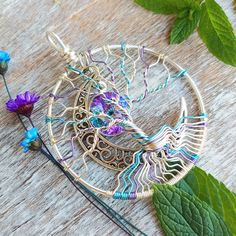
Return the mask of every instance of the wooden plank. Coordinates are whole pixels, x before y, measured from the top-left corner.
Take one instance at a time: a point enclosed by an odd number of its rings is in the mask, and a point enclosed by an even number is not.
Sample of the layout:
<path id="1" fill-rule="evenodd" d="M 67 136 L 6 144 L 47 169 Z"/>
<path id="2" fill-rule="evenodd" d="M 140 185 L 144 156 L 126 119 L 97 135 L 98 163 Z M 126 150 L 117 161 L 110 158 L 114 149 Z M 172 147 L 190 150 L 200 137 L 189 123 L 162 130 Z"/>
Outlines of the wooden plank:
<path id="1" fill-rule="evenodd" d="M 144 44 L 168 55 L 189 71 L 198 85 L 203 96 L 210 120 L 208 136 L 203 155 L 198 165 L 215 176 L 226 184 L 232 190 L 236 191 L 236 160 L 235 152 L 236 128 L 236 105 L 235 101 L 236 93 L 236 74 L 235 69 L 218 61 L 208 52 L 196 33 L 185 42 L 177 46 L 168 45 L 167 37 L 173 17 L 153 14 L 136 5 L 131 1 L 123 0 L 119 1 L 105 0 L 73 0 L 69 1 L 35 0 L 3 0 L 0 16 L 0 41 L 1 49 L 8 50 L 11 54 L 12 58 L 7 79 L 13 94 L 27 90 L 35 91 L 42 95 L 42 99 L 36 108 L 33 118 L 47 140 L 47 132 L 44 122 L 47 97 L 56 79 L 63 71 L 63 62 L 49 46 L 45 38 L 45 32 L 52 29 L 76 50 L 84 50 L 90 47 L 96 47 L 104 44 L 119 43 L 124 40 L 131 44 Z M 74 189 L 56 168 L 41 155 L 36 153 L 22 154 L 18 144 L 22 137 L 23 130 L 14 115 L 5 112 L 4 101 L 8 100 L 3 86 L 0 82 L 0 91 L 2 102 L 0 108 L 1 115 L 0 120 L 1 139 L 0 160 L 0 235 L 124 235 L 121 231 L 96 210 L 78 193 Z M 104 200 L 123 214 L 145 232 L 149 235 L 161 235 L 161 231 L 151 204 L 150 200 L 146 200 L 131 202 L 106 199 Z M 235 27 L 236 21 L 231 1 L 222 1 L 218 2 L 223 6 Z M 159 118 L 166 113 L 166 106 L 159 106 Z M 158 119 L 157 125 L 161 124 L 164 120 Z M 165 104 L 164 100 L 160 100 L 160 104 Z M 174 95 L 169 97 L 175 99 Z"/>

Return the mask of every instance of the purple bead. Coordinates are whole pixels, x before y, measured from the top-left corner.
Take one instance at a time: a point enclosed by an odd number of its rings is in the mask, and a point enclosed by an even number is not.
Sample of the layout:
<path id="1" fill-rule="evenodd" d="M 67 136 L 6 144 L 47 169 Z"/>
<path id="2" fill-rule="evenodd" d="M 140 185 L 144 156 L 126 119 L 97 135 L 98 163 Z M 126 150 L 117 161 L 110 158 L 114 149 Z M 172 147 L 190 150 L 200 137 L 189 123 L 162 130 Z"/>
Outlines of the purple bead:
<path id="1" fill-rule="evenodd" d="M 137 194 L 135 192 L 131 192 L 128 198 L 130 200 L 135 200 L 137 198 Z"/>
<path id="2" fill-rule="evenodd" d="M 118 103 L 122 108 L 126 109 L 128 105 L 128 104 L 124 98 L 118 94 L 114 92 L 109 91 L 94 97 L 90 106 L 90 110 L 96 115 L 97 115 L 102 112 L 107 115 L 112 117 L 114 119 L 127 120 L 128 116 L 123 111 L 119 111 L 116 104 L 110 102 L 112 101 L 116 102 L 116 101 L 118 97 Z M 100 131 L 103 135 L 108 136 L 115 136 L 120 134 L 125 131 L 124 130 L 124 126 L 123 128 L 120 124 L 115 124 L 108 128 L 107 127 L 111 121 L 109 118 L 99 119 L 101 118 L 95 118 L 91 120 L 92 125 L 97 128 L 101 128 Z"/>

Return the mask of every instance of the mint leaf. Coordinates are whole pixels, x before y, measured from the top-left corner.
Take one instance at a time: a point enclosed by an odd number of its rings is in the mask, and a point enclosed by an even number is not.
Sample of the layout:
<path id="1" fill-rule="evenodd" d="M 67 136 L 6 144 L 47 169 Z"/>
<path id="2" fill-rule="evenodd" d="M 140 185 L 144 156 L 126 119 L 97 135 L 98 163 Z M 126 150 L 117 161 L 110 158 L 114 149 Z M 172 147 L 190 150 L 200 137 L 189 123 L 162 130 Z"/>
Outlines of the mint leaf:
<path id="1" fill-rule="evenodd" d="M 153 200 L 154 206 L 156 210 L 162 227 L 166 235 L 189 235 L 194 236 L 203 235 L 212 236 L 223 235 L 225 236 L 232 235 L 227 228 L 224 222 L 220 216 L 204 202 L 195 196 L 189 194 L 182 190 L 181 190 L 174 186 L 166 185 L 155 185 L 154 188 Z"/>
<path id="2" fill-rule="evenodd" d="M 225 185 L 214 178 L 212 175 L 208 174 L 199 168 L 195 166 L 188 174 L 187 176 L 176 184 L 177 187 L 190 194 L 197 196 L 201 200 L 205 202 L 211 206 L 224 220 L 227 226 L 228 226 L 232 233 L 236 235 L 236 226 L 235 222 L 236 218 L 236 194 L 227 189 Z"/>
<path id="3" fill-rule="evenodd" d="M 220 60 L 227 64 L 231 65 L 236 66 L 236 37 L 233 31 L 233 29 L 227 17 L 221 7 L 213 0 L 205 0 L 202 6 L 202 12 L 198 31 L 200 36 L 210 52 Z"/>
<path id="4" fill-rule="evenodd" d="M 136 3 L 145 8 L 156 13 L 165 14 L 173 14 L 178 13 L 182 11 L 187 8 L 194 8 L 200 4 L 196 1 L 190 0 L 135 0 Z"/>
<path id="5" fill-rule="evenodd" d="M 200 11 L 195 11 L 191 10 L 187 12 L 190 12 L 186 16 L 180 17 L 177 18 L 172 27 L 171 33 L 170 36 L 170 42 L 171 44 L 180 43 L 189 37 L 193 32 L 196 28 L 199 22 L 200 18 Z"/>

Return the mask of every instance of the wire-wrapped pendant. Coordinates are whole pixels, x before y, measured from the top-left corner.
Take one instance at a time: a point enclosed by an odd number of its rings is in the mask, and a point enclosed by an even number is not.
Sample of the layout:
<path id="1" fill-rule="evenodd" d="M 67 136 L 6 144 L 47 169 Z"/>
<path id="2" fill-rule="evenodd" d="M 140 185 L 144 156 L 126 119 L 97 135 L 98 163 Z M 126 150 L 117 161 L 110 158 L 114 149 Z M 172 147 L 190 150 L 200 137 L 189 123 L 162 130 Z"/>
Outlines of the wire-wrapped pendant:
<path id="1" fill-rule="evenodd" d="M 174 184 L 189 172 L 199 158 L 206 132 L 207 117 L 201 95 L 194 82 L 187 72 L 177 64 L 164 55 L 144 47 L 124 44 L 118 45 L 109 45 L 77 54 L 64 45 L 57 35 L 48 32 L 48 39 L 66 60 L 66 71 L 57 81 L 49 100 L 47 119 L 50 140 L 58 159 L 65 169 L 71 173 L 75 179 L 94 191 L 116 199 L 131 200 L 152 196 L 153 191 L 151 187 L 152 183 L 167 184 Z M 144 106 L 150 96 L 164 89 L 179 79 L 187 82 L 196 98 L 195 104 L 198 108 L 198 113 L 189 115 L 185 98 L 181 97 L 181 110 L 175 126 L 163 125 L 151 134 L 138 125 L 133 115 L 134 107 Z M 160 83 L 155 79 L 159 70 L 162 71 L 157 75 L 167 74 L 164 82 Z M 157 101 L 152 100 L 157 106 Z M 139 91 L 140 95 L 135 96 Z M 153 105 L 152 110 L 156 109 Z"/>

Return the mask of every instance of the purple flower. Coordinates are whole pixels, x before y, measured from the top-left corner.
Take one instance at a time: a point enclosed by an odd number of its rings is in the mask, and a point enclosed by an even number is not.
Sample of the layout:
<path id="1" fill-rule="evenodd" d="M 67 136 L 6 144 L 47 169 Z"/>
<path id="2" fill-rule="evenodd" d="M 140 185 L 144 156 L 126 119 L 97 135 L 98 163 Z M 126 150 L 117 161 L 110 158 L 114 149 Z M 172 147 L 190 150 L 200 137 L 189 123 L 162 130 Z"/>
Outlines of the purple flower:
<path id="1" fill-rule="evenodd" d="M 32 93 L 32 94 L 28 91 L 25 92 L 25 93 L 17 95 L 16 98 L 17 99 L 11 99 L 6 103 L 6 107 L 8 111 L 17 113 L 18 114 L 28 117 L 30 117 L 34 107 L 34 103 L 35 103 L 39 100 L 40 96 L 37 95 Z"/>

